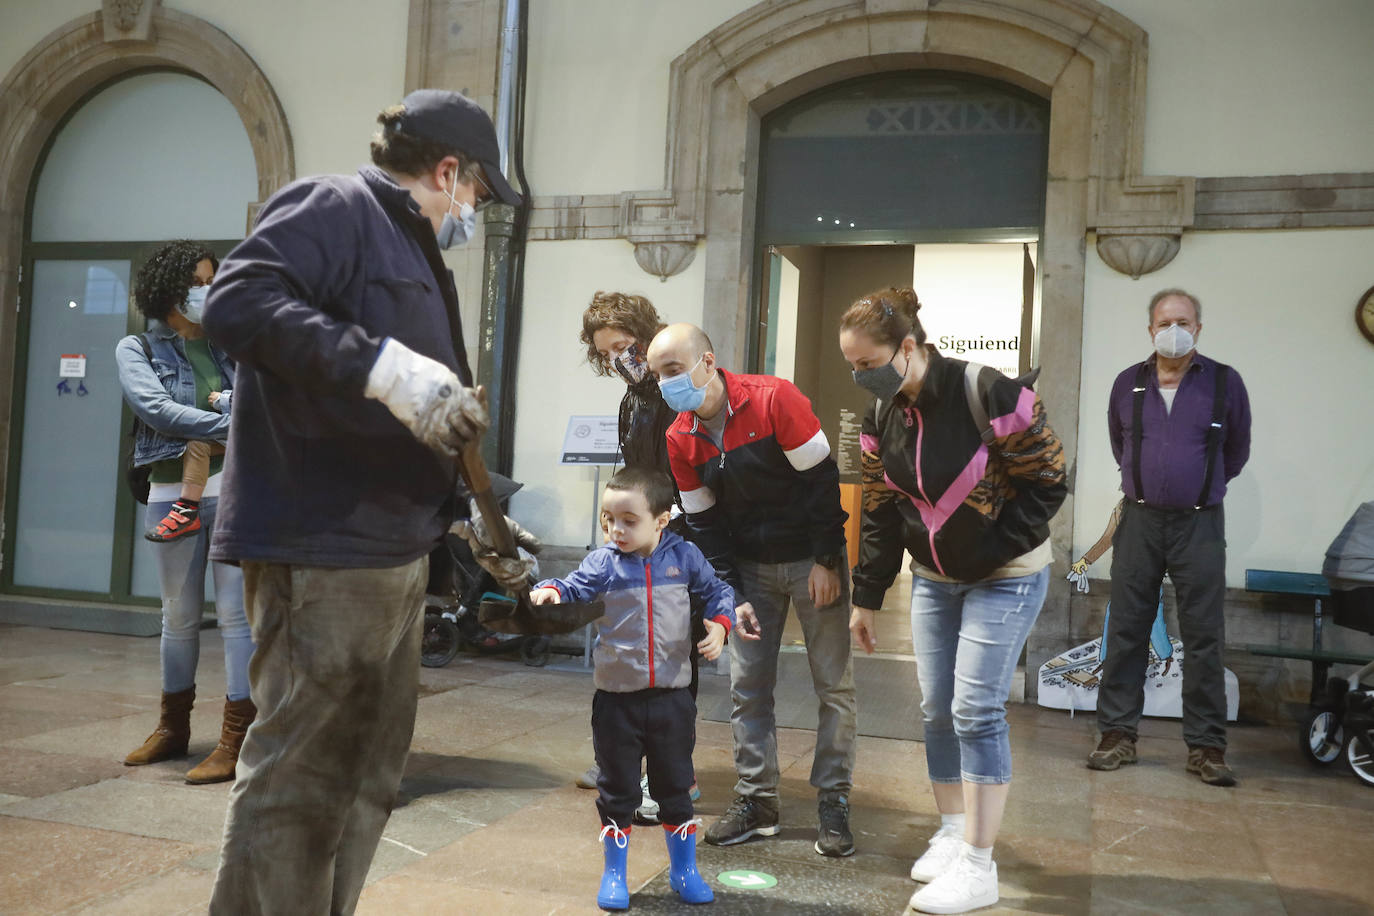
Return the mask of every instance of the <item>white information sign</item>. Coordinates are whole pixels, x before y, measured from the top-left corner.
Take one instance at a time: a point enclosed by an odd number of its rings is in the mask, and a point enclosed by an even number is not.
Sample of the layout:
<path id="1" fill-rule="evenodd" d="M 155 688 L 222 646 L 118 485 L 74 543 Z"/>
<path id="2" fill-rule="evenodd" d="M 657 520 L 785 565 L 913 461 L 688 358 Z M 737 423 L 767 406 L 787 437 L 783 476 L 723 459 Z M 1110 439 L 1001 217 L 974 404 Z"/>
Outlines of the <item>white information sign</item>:
<path id="1" fill-rule="evenodd" d="M 620 461 L 618 442 L 618 416 L 571 416 L 566 431 L 560 461 L 564 465 L 588 464 L 593 465 L 613 465 Z"/>
<path id="2" fill-rule="evenodd" d="M 59 362 L 59 378 L 71 378 L 84 379 L 86 372 L 86 354 L 61 354 Z"/>

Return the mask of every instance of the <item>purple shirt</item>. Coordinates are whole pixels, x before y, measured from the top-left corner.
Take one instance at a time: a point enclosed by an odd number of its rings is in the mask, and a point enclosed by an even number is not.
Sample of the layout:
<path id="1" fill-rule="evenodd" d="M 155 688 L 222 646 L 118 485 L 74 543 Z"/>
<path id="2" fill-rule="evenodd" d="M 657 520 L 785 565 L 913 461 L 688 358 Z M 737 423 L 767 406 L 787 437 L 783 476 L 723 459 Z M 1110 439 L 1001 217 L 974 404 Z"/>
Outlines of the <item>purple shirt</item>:
<path id="1" fill-rule="evenodd" d="M 1145 503 L 1162 507 L 1195 507 L 1205 476 L 1207 435 L 1210 428 L 1218 364 L 1196 352 L 1176 391 L 1171 411 L 1167 410 L 1160 391 L 1154 354 L 1146 361 L 1148 366 L 1145 396 L 1142 411 L 1141 478 Z M 1221 440 L 1208 493 L 1201 503 L 1208 506 L 1222 503 L 1228 482 L 1240 473 L 1250 454 L 1251 416 L 1247 393 L 1240 375 L 1233 367 L 1228 370 Z M 1108 425 L 1113 452 L 1121 470 L 1123 491 L 1129 499 L 1138 500 L 1134 480 L 1133 390 L 1139 363 L 1122 371 L 1115 380 L 1109 402 Z"/>

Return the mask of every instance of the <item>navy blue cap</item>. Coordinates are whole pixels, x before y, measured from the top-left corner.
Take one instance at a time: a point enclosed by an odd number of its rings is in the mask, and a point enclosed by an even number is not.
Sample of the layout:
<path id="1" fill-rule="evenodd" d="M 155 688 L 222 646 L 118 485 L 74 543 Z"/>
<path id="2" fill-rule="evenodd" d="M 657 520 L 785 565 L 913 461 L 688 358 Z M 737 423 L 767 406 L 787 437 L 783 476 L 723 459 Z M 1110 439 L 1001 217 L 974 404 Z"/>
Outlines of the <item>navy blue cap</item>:
<path id="1" fill-rule="evenodd" d="M 518 207 L 523 199 L 509 184 L 499 168 L 500 152 L 494 127 L 488 114 L 473 101 L 457 92 L 435 89 L 421 89 L 408 94 L 402 102 L 405 112 L 397 126 L 402 132 L 431 140 L 464 153 L 482 165 L 488 185 L 501 202 Z"/>

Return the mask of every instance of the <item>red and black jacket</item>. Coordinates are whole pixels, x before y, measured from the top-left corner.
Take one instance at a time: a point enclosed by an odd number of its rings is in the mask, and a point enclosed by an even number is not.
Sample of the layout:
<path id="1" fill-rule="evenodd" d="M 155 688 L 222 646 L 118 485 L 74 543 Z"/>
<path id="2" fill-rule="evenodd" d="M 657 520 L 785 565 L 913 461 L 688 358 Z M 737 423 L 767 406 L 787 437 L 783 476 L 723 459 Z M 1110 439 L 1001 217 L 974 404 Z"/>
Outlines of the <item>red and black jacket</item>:
<path id="1" fill-rule="evenodd" d="M 722 435 L 723 449 L 717 446 L 693 412 L 681 412 L 667 431 L 668 453 L 693 538 L 723 579 L 739 590 L 735 559 L 774 563 L 829 556 L 845 550 L 844 525 L 848 515 L 840 506 L 838 470 L 827 441 L 808 399 L 790 381 L 772 376 L 731 374 L 718 370 L 725 387 L 728 413 Z"/>

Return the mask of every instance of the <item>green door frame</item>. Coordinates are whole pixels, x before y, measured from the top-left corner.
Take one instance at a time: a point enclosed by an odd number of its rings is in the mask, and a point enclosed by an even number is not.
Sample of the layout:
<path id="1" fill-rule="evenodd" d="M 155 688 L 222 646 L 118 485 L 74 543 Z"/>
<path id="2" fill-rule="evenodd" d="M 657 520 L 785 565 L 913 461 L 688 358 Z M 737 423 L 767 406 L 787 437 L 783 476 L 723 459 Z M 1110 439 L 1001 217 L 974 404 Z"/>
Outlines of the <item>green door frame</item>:
<path id="1" fill-rule="evenodd" d="M 161 241 L 133 242 L 31 242 L 25 244 L 21 264 L 20 307 L 16 329 L 9 450 L 4 517 L 4 537 L 0 549 L 0 561 L 4 562 L 0 584 L 1 593 L 23 596 L 109 602 L 121 605 L 159 606 L 160 599 L 132 595 L 133 543 L 128 533 L 132 530 L 137 507 L 124 481 L 124 444 L 131 432 L 134 415 L 122 401 L 118 458 L 110 469 L 109 483 L 116 488 L 116 501 L 110 587 L 106 593 L 16 585 L 13 580 L 16 544 L 19 477 L 22 455 L 33 278 L 35 261 L 60 261 L 125 260 L 130 261 L 130 299 L 127 312 L 126 332 L 133 335 L 147 329 L 147 321 L 132 302 L 132 284 L 139 268 Z M 211 240 L 203 243 L 222 259 L 239 240 Z"/>

